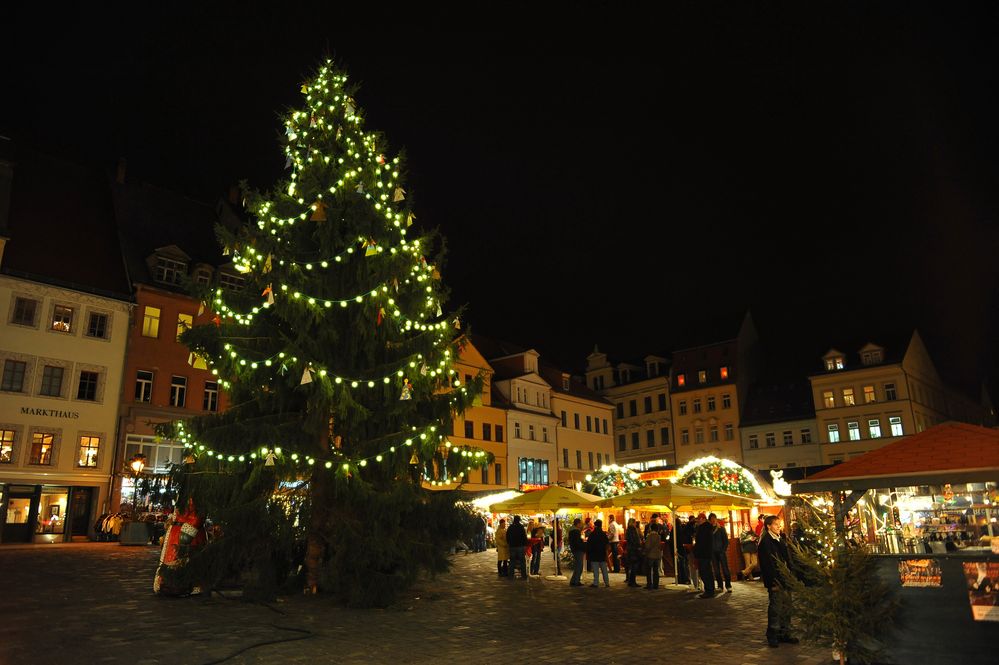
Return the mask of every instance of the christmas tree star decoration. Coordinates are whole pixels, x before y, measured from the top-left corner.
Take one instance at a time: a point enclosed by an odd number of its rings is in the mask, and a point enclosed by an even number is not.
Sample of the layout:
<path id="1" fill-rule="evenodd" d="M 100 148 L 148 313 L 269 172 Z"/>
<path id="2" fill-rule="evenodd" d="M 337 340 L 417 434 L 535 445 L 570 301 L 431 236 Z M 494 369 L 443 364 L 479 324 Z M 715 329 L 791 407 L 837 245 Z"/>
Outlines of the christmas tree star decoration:
<path id="1" fill-rule="evenodd" d="M 393 202 L 399 202 L 405 200 L 405 190 L 401 187 L 397 187 L 394 191 L 392 198 Z"/>
<path id="2" fill-rule="evenodd" d="M 313 206 L 314 211 L 309 220 L 320 222 L 327 221 L 326 210 L 326 206 L 320 198 Z"/>

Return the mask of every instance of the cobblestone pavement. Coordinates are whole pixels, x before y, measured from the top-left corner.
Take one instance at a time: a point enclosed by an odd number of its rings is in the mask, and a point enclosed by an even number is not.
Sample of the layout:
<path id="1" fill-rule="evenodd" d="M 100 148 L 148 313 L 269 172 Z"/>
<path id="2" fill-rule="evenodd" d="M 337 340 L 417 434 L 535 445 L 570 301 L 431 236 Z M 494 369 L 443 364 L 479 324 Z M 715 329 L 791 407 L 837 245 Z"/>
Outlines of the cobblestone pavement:
<path id="1" fill-rule="evenodd" d="M 269 605 L 254 604 L 212 595 L 180 599 L 155 597 L 150 590 L 159 548 L 123 546 L 114 542 L 31 546 L 0 546 L 0 665 L 122 664 L 225 665 L 320 663 L 440 663 L 444 662 L 599 663 L 676 662 L 686 665 L 826 665 L 829 652 L 799 644 L 769 649 L 764 640 L 766 597 L 760 583 L 733 582 L 735 592 L 701 600 L 685 587 L 666 586 L 654 591 L 626 587 L 623 575 L 611 574 L 611 586 L 571 588 L 566 582 L 544 579 L 554 571 L 550 556 L 543 562 L 542 577 L 523 580 L 496 577 L 494 552 L 455 555 L 452 573 L 420 583 L 393 607 L 377 610 L 350 610 L 333 606 L 327 598 L 299 596 Z"/>

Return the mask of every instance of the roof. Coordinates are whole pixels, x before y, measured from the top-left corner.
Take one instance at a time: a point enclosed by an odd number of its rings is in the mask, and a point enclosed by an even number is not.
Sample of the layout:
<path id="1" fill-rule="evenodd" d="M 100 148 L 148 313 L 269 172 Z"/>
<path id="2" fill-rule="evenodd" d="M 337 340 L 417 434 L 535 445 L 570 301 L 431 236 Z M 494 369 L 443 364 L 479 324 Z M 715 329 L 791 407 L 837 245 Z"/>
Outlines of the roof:
<path id="1" fill-rule="evenodd" d="M 506 341 L 488 337 L 475 332 L 469 334 L 472 343 L 487 360 L 492 360 L 498 358 L 514 355 L 528 351 L 529 349 Z"/>
<path id="2" fill-rule="evenodd" d="M 946 422 L 826 469 L 792 485 L 795 492 L 824 491 L 840 489 L 862 489 L 900 485 L 932 484 L 932 480 L 937 479 L 943 482 L 978 482 L 986 480 L 999 480 L 999 430 L 958 422 Z"/>
<path id="3" fill-rule="evenodd" d="M 6 232 L 9 238 L 3 257 L 3 272 L 18 277 L 124 300 L 130 299 L 130 290 L 118 240 L 107 174 L 98 168 L 79 165 L 19 147 L 14 158 L 9 213 Z"/>
<path id="4" fill-rule="evenodd" d="M 901 363 L 910 345 L 913 335 L 913 330 L 909 328 L 908 332 L 901 332 L 893 331 L 865 337 L 859 336 L 826 342 L 825 348 L 818 350 L 810 360 L 813 370 L 807 373 L 812 376 L 838 373 L 875 366 L 881 366 Z M 882 362 L 871 365 L 863 365 L 860 351 L 869 344 L 877 345 L 883 349 L 883 357 Z M 825 355 L 834 349 L 843 353 L 845 367 L 841 370 L 827 370 L 822 359 Z"/>
<path id="5" fill-rule="evenodd" d="M 726 312 L 722 311 L 710 316 L 691 319 L 680 317 L 673 321 L 669 335 L 673 343 L 672 355 L 683 352 L 733 341 L 737 339 L 747 318 L 753 320 L 748 310 Z"/>
<path id="6" fill-rule="evenodd" d="M 563 375 L 568 373 L 553 365 L 541 362 L 539 366 L 540 374 L 551 386 L 554 392 L 573 396 L 608 405 L 614 404 L 586 386 L 585 382 L 577 376 L 569 374 L 569 389 L 563 389 Z"/>
<path id="7" fill-rule="evenodd" d="M 815 417 L 814 403 L 810 385 L 806 382 L 785 382 L 779 383 L 756 384 L 750 388 L 743 410 L 740 426 L 806 419 Z"/>

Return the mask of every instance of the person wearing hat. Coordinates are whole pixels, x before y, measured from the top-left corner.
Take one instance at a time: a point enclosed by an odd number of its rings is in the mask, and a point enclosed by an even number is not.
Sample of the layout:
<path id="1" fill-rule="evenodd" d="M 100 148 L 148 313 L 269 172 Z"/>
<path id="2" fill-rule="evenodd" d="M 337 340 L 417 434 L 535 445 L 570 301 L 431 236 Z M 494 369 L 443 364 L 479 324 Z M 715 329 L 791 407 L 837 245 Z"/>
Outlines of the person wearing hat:
<path id="1" fill-rule="evenodd" d="M 714 528 L 707 519 L 705 513 L 701 512 L 697 515 L 694 539 L 693 553 L 697 561 L 699 575 L 704 586 L 704 591 L 697 597 L 703 599 L 712 598 L 715 594 L 715 582 L 712 570 L 712 561 L 714 542 L 713 534 Z"/>

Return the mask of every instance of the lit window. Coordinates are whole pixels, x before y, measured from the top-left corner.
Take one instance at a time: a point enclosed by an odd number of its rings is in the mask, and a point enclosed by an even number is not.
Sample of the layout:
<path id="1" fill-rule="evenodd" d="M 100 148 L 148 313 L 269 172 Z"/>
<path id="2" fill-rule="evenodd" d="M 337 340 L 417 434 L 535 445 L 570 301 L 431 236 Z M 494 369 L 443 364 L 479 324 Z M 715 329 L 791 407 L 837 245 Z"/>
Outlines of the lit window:
<path id="1" fill-rule="evenodd" d="M 729 374 L 729 370 L 727 366 L 722 366 L 720 369 L 720 377 L 723 381 L 724 380 L 728 379 Z"/>
<path id="2" fill-rule="evenodd" d="M 855 399 L 854 392 L 853 388 L 845 388 L 842 390 L 842 394 L 844 406 L 850 406 L 855 405 Z"/>
<path id="3" fill-rule="evenodd" d="M 73 316 L 73 309 L 65 306 L 55 305 L 53 313 L 53 318 L 51 328 L 53 330 L 64 332 L 71 332 Z"/>
<path id="4" fill-rule="evenodd" d="M 135 401 L 149 403 L 151 400 L 151 393 L 154 377 L 153 372 L 142 370 L 138 370 L 136 375 L 135 394 Z"/>
<path id="5" fill-rule="evenodd" d="M 77 467 L 98 467 L 98 454 L 100 443 L 100 438 L 93 436 L 80 436 L 79 453 L 77 463 Z"/>
<path id="6" fill-rule="evenodd" d="M 170 405 L 176 407 L 181 407 L 185 406 L 186 398 L 187 377 L 173 376 L 171 382 Z"/>
<path id="7" fill-rule="evenodd" d="M 847 423 L 848 427 L 848 436 L 850 441 L 859 440 L 861 437 L 859 425 L 859 422 L 855 421 L 851 421 Z"/>
<path id="8" fill-rule="evenodd" d="M 51 460 L 52 450 L 54 443 L 54 435 L 49 433 L 43 433 L 35 432 L 32 436 L 32 443 L 29 463 L 35 465 L 51 465 Z"/>
<path id="9" fill-rule="evenodd" d="M 15 433 L 15 430 L 7 429 L 0 429 L 0 463 L 8 464 L 13 462 L 13 449 Z"/>
<path id="10" fill-rule="evenodd" d="M 142 334 L 143 336 L 155 338 L 158 337 L 158 332 L 161 310 L 155 307 L 146 306 L 144 310 Z"/>
<path id="11" fill-rule="evenodd" d="M 108 315 L 103 313 L 90 313 L 87 327 L 86 336 L 90 337 L 103 339 L 107 337 L 108 321 Z"/>
<path id="12" fill-rule="evenodd" d="M 882 437 L 881 432 L 880 424 L 878 419 L 871 419 L 868 424 L 869 426 L 870 438 L 874 439 Z"/>
<path id="13" fill-rule="evenodd" d="M 840 356 L 829 358 L 825 359 L 826 370 L 839 370 L 844 368 L 844 359 Z"/>
<path id="14" fill-rule="evenodd" d="M 835 408 L 835 399 L 833 391 L 829 390 L 823 392 L 823 400 L 825 408 Z"/>
<path id="15" fill-rule="evenodd" d="M 872 403 L 876 402 L 875 388 L 871 385 L 863 386 L 864 403 Z"/>
<path id="16" fill-rule="evenodd" d="M 840 436 L 838 424 L 828 424 L 828 441 L 831 443 L 840 442 Z"/>
<path id="17" fill-rule="evenodd" d="M 677 377 L 677 384 L 680 388 L 681 387 L 685 386 L 685 375 L 683 374 L 678 374 Z"/>
<path id="18" fill-rule="evenodd" d="M 703 384 L 707 382 L 707 374 L 705 370 L 702 370 L 698 371 L 698 380 L 700 384 Z"/>
<path id="19" fill-rule="evenodd" d="M 889 421 L 892 434 L 892 436 L 902 436 L 904 435 L 901 417 L 889 417 Z"/>
<path id="20" fill-rule="evenodd" d="M 183 332 L 193 327 L 193 316 L 188 314 L 178 314 L 177 331 L 176 338 L 178 342 Z"/>

